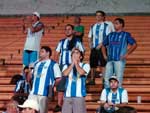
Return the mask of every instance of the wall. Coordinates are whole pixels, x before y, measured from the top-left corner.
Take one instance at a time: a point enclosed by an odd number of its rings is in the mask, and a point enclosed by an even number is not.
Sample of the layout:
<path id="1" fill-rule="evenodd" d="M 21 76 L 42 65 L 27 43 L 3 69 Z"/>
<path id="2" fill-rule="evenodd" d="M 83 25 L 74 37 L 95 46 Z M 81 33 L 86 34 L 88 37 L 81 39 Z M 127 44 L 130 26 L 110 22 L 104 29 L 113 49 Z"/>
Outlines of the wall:
<path id="1" fill-rule="evenodd" d="M 28 14 L 34 11 L 37 11 L 43 14 L 78 14 L 76 13 L 82 14 L 93 13 L 97 10 L 103 10 L 108 13 L 149 13 L 150 11 L 150 0 L 0 0 L 0 15 L 19 14 Z"/>

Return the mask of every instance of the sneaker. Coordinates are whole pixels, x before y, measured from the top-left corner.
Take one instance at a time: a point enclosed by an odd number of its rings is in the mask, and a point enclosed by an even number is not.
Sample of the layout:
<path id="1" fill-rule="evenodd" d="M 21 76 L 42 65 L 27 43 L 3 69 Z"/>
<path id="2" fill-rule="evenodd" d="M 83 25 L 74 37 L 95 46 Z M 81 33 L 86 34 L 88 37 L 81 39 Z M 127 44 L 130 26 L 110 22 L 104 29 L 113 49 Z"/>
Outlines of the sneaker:
<path id="1" fill-rule="evenodd" d="M 57 105 L 56 106 L 54 109 L 54 112 L 61 112 L 61 108 L 62 110 L 61 106 Z"/>
<path id="2" fill-rule="evenodd" d="M 88 85 L 95 85 L 95 81 L 94 80 L 90 80 L 87 84 Z"/>

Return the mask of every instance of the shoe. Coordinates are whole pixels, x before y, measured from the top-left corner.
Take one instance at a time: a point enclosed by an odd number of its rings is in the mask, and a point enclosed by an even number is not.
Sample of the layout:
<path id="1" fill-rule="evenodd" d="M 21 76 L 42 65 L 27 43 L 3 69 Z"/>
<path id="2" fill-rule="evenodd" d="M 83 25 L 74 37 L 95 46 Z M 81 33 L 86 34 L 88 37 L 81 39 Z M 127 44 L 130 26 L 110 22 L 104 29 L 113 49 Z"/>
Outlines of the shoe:
<path id="1" fill-rule="evenodd" d="M 61 112 L 61 108 L 62 110 L 61 106 L 57 105 L 56 106 L 54 109 L 54 112 Z"/>
<path id="2" fill-rule="evenodd" d="M 95 81 L 94 80 L 90 80 L 87 84 L 88 85 L 95 85 Z"/>

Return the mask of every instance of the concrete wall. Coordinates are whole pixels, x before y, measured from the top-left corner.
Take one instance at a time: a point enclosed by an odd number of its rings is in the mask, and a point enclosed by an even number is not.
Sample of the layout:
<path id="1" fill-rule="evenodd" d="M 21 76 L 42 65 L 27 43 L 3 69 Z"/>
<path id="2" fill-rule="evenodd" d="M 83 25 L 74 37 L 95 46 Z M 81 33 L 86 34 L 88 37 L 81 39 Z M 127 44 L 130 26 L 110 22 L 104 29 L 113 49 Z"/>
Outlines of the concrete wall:
<path id="1" fill-rule="evenodd" d="M 19 14 L 28 14 L 34 11 L 37 11 L 43 14 L 79 14 L 95 13 L 96 10 L 103 10 L 108 13 L 146 13 L 150 13 L 150 0 L 0 0 L 0 15 Z"/>

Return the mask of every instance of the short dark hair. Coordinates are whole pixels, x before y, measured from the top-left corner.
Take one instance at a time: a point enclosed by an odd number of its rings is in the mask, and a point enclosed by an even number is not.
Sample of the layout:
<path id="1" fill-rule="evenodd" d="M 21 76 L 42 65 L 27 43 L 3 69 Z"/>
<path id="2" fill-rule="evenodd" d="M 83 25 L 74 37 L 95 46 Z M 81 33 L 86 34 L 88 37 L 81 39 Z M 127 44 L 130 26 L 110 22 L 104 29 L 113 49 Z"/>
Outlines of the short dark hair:
<path id="1" fill-rule="evenodd" d="M 124 19 L 120 18 L 116 18 L 115 21 L 119 21 L 120 25 L 121 23 L 123 28 L 125 26 L 125 22 Z"/>
<path id="2" fill-rule="evenodd" d="M 46 46 L 42 46 L 41 49 L 43 49 L 47 52 L 49 52 L 49 58 L 52 54 L 52 51 L 50 47 Z"/>
<path id="3" fill-rule="evenodd" d="M 71 30 L 74 30 L 74 26 L 72 24 L 68 24 L 64 27 L 67 28 L 65 27 L 69 26 L 73 29 Z"/>
<path id="4" fill-rule="evenodd" d="M 102 15 L 102 16 L 106 16 L 106 13 L 104 11 L 98 10 L 97 9 L 96 14 L 99 13 L 103 14 Z"/>

